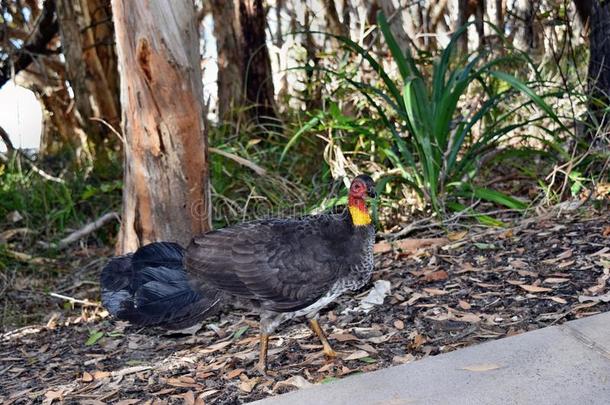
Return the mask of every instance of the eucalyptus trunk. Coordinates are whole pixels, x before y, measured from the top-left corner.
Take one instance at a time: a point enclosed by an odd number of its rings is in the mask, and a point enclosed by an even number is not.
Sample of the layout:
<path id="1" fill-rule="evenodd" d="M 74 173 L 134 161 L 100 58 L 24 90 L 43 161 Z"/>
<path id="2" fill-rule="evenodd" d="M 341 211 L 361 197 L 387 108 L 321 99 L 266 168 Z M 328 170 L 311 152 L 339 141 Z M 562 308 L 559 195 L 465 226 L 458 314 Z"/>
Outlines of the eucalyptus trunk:
<path id="1" fill-rule="evenodd" d="M 164 0 L 151 0 L 144 2 L 128 0 L 112 0 L 112 9 L 115 26 L 120 77 L 123 133 L 125 137 L 125 161 L 122 226 L 117 248 L 120 253 L 132 251 L 145 244 L 156 241 L 175 241 L 185 246 L 193 236 L 211 229 L 208 168 L 207 163 L 207 138 L 203 118 L 203 92 L 199 50 L 199 40 L 193 3 L 188 0 L 168 2 Z"/>

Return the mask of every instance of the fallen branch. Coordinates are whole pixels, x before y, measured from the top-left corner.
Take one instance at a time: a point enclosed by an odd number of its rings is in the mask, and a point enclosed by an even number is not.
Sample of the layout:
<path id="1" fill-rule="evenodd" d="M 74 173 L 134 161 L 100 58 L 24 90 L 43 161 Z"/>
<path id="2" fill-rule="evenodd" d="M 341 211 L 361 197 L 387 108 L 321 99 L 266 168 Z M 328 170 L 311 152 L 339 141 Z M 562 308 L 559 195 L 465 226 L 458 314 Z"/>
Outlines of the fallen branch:
<path id="1" fill-rule="evenodd" d="M 67 296 L 56 293 L 50 292 L 49 296 L 67 301 L 74 304 L 79 304 L 85 306 L 100 307 L 100 303 L 91 302 L 87 300 L 82 300 Z"/>
<path id="2" fill-rule="evenodd" d="M 111 212 L 106 214 L 94 221 L 86 225 L 80 229 L 72 233 L 55 244 L 53 243 L 39 242 L 40 245 L 46 248 L 55 248 L 60 250 L 65 248 L 71 244 L 92 233 L 104 226 L 107 223 L 114 219 L 120 221 L 119 214 L 115 212 Z"/>
<path id="3" fill-rule="evenodd" d="M 257 175 L 263 176 L 267 173 L 265 169 L 250 161 L 246 159 L 236 155 L 229 152 L 224 151 L 220 149 L 212 147 L 208 147 L 210 152 L 215 153 L 232 160 L 239 164 L 248 168 L 254 171 Z"/>
<path id="4" fill-rule="evenodd" d="M 53 259 L 44 258 L 40 257 L 35 257 L 31 255 L 24 253 L 7 249 L 5 249 L 4 252 L 5 255 L 14 259 L 20 262 L 36 265 L 44 265 L 54 263 Z"/>
<path id="5" fill-rule="evenodd" d="M 25 228 L 20 228 L 10 229 L 3 232 L 0 232 L 0 244 L 8 242 L 16 236 L 21 235 L 25 236 L 26 235 L 36 233 L 32 230 L 24 227 Z"/>
<path id="6" fill-rule="evenodd" d="M 375 244 L 374 247 L 374 253 L 385 253 L 395 249 L 399 250 L 403 253 L 413 253 L 419 249 L 445 245 L 450 241 L 446 238 L 426 238 L 424 239 L 404 239 L 394 242 L 383 241 Z"/>

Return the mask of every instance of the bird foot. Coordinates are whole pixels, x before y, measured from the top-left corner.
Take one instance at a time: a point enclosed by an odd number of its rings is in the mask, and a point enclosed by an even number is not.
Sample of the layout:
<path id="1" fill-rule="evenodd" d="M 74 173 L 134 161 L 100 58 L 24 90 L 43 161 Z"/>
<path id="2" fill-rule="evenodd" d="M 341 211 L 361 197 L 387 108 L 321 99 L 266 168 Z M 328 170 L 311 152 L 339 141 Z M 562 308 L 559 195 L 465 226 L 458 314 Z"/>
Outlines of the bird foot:
<path id="1" fill-rule="evenodd" d="M 337 357 L 337 353 L 329 346 L 328 347 L 324 347 L 323 350 L 324 355 L 328 358 L 333 359 Z"/>
<path id="2" fill-rule="evenodd" d="M 267 368 L 265 363 L 259 362 L 258 362 L 254 368 L 257 371 L 263 376 L 267 376 Z"/>

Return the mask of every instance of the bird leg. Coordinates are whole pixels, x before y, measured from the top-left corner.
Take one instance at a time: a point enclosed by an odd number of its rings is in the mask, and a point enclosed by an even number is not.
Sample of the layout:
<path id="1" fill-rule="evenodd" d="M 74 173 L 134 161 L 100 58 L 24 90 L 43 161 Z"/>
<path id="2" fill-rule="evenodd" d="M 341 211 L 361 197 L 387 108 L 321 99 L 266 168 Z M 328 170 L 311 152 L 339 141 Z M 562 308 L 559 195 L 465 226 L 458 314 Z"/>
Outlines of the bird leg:
<path id="1" fill-rule="evenodd" d="M 256 367 L 264 376 L 266 374 L 267 366 L 267 356 L 268 348 L 269 334 L 261 332 L 260 337 L 260 348 L 259 360 Z"/>
<path id="2" fill-rule="evenodd" d="M 330 358 L 333 358 L 337 356 L 336 352 L 332 348 L 320 325 L 319 324 L 318 320 L 314 318 L 309 320 L 310 327 L 312 330 L 319 338 L 323 346 L 323 351 L 326 356 Z"/>

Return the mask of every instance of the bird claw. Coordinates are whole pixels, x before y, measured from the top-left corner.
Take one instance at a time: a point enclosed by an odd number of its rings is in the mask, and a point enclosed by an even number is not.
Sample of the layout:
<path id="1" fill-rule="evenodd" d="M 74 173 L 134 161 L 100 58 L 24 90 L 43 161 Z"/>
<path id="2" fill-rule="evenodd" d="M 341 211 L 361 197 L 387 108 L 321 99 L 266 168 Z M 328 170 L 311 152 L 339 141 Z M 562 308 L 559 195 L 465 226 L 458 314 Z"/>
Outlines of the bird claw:
<path id="1" fill-rule="evenodd" d="M 323 349 L 323 352 L 326 357 L 330 359 L 333 359 L 337 357 L 337 353 L 331 348 L 329 347 Z"/>
<path id="2" fill-rule="evenodd" d="M 263 376 L 267 376 L 267 369 L 266 364 L 259 362 L 258 362 L 254 368 L 257 371 Z"/>

